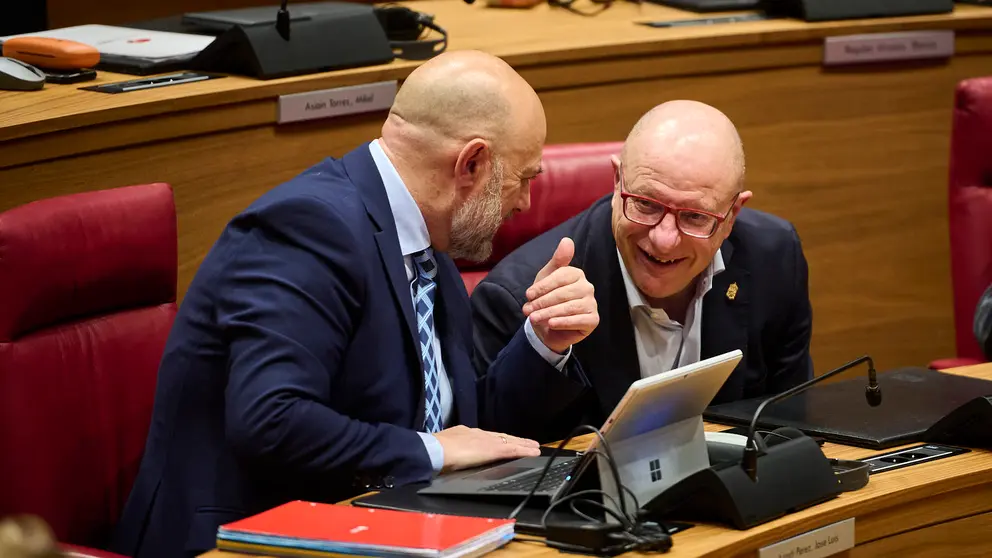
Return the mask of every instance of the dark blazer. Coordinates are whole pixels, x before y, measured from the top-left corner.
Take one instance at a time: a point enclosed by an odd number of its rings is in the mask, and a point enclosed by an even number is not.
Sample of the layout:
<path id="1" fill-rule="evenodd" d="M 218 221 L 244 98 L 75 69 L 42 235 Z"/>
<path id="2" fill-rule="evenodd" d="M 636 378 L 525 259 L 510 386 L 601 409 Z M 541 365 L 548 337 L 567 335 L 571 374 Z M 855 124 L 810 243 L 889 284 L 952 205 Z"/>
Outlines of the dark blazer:
<path id="1" fill-rule="evenodd" d="M 368 148 L 365 144 L 340 160 L 328 159 L 269 192 L 231 221 L 200 267 L 181 306 L 162 359 L 151 426 L 140 470 L 116 533 L 113 550 L 134 557 L 176 557 L 213 549 L 218 526 L 295 499 L 334 502 L 377 488 L 428 480 L 432 474 L 430 459 L 418 434 L 424 419 L 424 380 L 415 331 L 415 316 L 395 226 L 385 190 Z M 477 382 L 471 359 L 471 310 L 465 287 L 451 258 L 439 253 L 435 318 L 453 394 L 453 423 L 477 426 Z M 513 338 L 498 365 L 542 374 L 553 369 L 535 352 L 523 333 Z"/>
<path id="2" fill-rule="evenodd" d="M 525 244 L 501 261 L 476 288 L 472 295 L 476 365 L 484 368 L 525 321 L 520 308 L 538 270 L 546 264 L 563 236 L 572 238 L 576 246 L 572 265 L 581 268 L 595 288 L 601 323 L 587 338 L 573 347 L 573 357 L 579 360 L 584 376 L 553 371 L 538 375 L 492 375 L 481 379 L 493 393 L 503 394 L 498 405 L 484 406 L 480 416 L 485 427 L 546 441 L 564 438 L 579 423 L 600 427 L 633 381 L 640 378 L 632 322 L 611 225 L 611 193 L 582 213 Z M 704 297 L 700 355 L 704 359 L 740 348 L 745 356 L 715 398 L 713 404 L 782 391 L 813 377 L 809 348 L 812 322 L 807 283 L 807 265 L 795 227 L 780 218 L 745 208 L 740 211 L 731 234 L 721 247 L 726 269 L 714 277 L 712 288 Z M 739 286 L 733 301 L 725 295 L 733 282 Z"/>
<path id="3" fill-rule="evenodd" d="M 983 354 L 987 360 L 992 360 L 992 284 L 985 289 L 979 300 L 976 309 L 973 321 L 973 332 L 975 337 L 982 349 Z"/>

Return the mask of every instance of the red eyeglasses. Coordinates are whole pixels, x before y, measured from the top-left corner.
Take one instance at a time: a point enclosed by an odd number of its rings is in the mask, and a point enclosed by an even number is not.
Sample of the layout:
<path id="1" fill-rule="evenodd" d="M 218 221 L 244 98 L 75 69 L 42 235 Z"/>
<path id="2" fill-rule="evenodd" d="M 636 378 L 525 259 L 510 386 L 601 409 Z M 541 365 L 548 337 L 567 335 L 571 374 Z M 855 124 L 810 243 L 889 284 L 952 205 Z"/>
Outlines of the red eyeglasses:
<path id="1" fill-rule="evenodd" d="M 729 216 L 740 194 L 735 195 L 730 208 L 722 215 L 701 210 L 673 206 L 651 198 L 626 192 L 622 168 L 619 173 L 624 216 L 629 220 L 640 225 L 652 227 L 660 223 L 668 212 L 673 212 L 676 216 L 676 224 L 679 231 L 689 236 L 705 239 L 713 236 L 719 227 Z"/>

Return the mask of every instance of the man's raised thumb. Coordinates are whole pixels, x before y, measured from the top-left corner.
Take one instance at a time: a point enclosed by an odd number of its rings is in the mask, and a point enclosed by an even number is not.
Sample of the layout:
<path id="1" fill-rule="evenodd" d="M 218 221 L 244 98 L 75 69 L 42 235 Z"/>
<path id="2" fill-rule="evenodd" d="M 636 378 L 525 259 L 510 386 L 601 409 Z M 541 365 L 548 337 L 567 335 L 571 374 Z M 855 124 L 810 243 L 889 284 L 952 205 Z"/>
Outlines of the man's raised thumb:
<path id="1" fill-rule="evenodd" d="M 561 240 L 551 259 L 542 270 L 542 277 L 549 275 L 556 270 L 569 265 L 574 255 L 574 242 L 569 238 L 564 236 Z"/>

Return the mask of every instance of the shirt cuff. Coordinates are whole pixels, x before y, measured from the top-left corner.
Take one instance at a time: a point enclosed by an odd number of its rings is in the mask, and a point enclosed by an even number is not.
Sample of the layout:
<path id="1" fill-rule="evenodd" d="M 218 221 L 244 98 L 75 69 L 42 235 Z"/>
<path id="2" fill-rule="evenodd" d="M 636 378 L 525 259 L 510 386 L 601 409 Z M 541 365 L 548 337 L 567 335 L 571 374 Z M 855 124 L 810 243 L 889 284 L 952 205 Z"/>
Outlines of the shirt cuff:
<path id="1" fill-rule="evenodd" d="M 559 371 L 562 371 L 572 351 L 571 345 L 564 355 L 559 354 L 550 349 L 538 338 L 528 317 L 524 326 L 526 336 L 531 345 L 534 349 L 542 358 Z"/>
<path id="2" fill-rule="evenodd" d="M 443 447 L 437 439 L 431 434 L 423 432 L 417 432 L 424 444 L 426 450 L 430 458 L 432 468 L 435 474 L 440 473 L 443 467 L 444 459 Z"/>

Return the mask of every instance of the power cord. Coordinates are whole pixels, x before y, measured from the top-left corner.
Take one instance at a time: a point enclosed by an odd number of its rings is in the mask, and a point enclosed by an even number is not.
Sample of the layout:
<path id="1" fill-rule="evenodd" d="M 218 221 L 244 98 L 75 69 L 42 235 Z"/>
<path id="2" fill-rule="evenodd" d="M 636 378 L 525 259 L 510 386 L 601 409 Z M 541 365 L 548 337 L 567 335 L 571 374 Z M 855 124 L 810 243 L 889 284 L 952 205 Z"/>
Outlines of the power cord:
<path id="1" fill-rule="evenodd" d="M 579 425 L 557 445 L 528 494 L 507 518 L 514 519 L 532 498 L 565 445 L 581 432 L 586 431 L 596 434 L 599 444 L 582 456 L 582 461 L 570 482 L 575 483 L 585 470 L 599 456 L 608 462 L 619 497 L 615 498 L 601 489 L 589 489 L 562 496 L 557 494 L 543 514 L 541 521 L 546 536 L 545 545 L 565 551 L 599 554 L 611 556 L 629 551 L 650 552 L 665 552 L 671 548 L 672 540 L 666 529 L 657 523 L 642 520 L 638 517 L 640 506 L 635 494 L 621 482 L 619 471 L 608 442 L 598 429 L 589 425 Z M 576 516 L 585 520 L 573 522 L 547 523 L 551 510 L 567 502 Z M 594 517 L 578 509 L 579 503 L 591 506 L 615 519 L 618 523 L 611 523 Z M 625 494 L 629 494 L 635 508 L 628 512 Z M 603 500 L 612 504 L 612 508 L 602 504 Z M 594 500 L 592 496 L 599 496 L 601 501 Z"/>
<path id="2" fill-rule="evenodd" d="M 581 10 L 574 6 L 576 0 L 548 0 L 548 4 L 553 7 L 563 8 L 576 14 L 589 17 L 598 15 L 613 5 L 614 0 L 592 0 L 592 3 L 598 5 L 598 9 L 588 10 Z"/>

